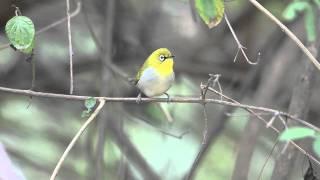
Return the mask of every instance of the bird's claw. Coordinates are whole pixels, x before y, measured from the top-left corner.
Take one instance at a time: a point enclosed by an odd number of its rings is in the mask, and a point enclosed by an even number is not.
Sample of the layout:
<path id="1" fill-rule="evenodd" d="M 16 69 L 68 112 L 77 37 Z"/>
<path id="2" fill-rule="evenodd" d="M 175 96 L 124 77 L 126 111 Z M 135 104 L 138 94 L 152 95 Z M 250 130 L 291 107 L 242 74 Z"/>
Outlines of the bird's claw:
<path id="1" fill-rule="evenodd" d="M 141 100 L 141 93 L 139 93 L 137 97 L 136 102 L 138 104 L 140 104 Z"/>
<path id="2" fill-rule="evenodd" d="M 168 104 L 171 100 L 171 98 L 169 94 L 165 93 L 164 93 L 167 97 L 167 102 Z"/>

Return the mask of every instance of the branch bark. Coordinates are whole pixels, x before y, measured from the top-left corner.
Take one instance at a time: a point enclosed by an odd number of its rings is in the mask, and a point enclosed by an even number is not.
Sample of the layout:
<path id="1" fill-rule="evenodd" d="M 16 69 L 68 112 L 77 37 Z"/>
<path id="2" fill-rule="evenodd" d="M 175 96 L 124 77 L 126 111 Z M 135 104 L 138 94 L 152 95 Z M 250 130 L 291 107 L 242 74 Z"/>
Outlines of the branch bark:
<path id="1" fill-rule="evenodd" d="M 69 93 L 72 94 L 73 94 L 73 84 L 74 86 L 73 79 L 73 52 L 72 37 L 71 26 L 71 22 L 70 5 L 70 0 L 66 0 L 66 8 L 67 24 L 68 40 L 69 59 L 69 63 L 70 69 L 69 68 L 70 74 L 70 88 Z"/>

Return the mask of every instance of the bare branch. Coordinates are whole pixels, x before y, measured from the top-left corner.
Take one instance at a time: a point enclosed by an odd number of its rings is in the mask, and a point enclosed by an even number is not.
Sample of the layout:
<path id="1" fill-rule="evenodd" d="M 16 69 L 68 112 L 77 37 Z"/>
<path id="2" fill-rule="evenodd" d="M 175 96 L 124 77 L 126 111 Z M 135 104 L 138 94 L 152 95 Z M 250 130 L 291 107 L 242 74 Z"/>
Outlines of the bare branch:
<path id="1" fill-rule="evenodd" d="M 241 51 L 241 52 L 248 63 L 252 65 L 256 65 L 257 63 L 258 62 L 254 62 L 250 61 L 246 54 L 244 50 L 245 48 L 240 42 L 231 25 L 226 14 L 225 12 L 224 17 L 231 32 L 238 46 L 238 48 L 235 58 L 234 57 L 234 62 L 236 61 L 239 51 Z"/>
<path id="2" fill-rule="evenodd" d="M 317 60 L 308 49 L 308 48 L 304 46 L 302 42 L 295 36 L 293 32 L 292 32 L 279 20 L 271 13 L 259 3 L 255 0 L 249 0 L 254 6 L 262 12 L 274 22 L 280 27 L 282 31 L 286 33 L 297 45 L 304 53 L 312 63 L 316 66 L 319 71 L 320 69 L 320 64 Z"/>
<path id="3" fill-rule="evenodd" d="M 169 103 L 167 102 L 176 103 L 196 103 L 200 104 L 211 103 L 230 106 L 235 107 L 242 108 L 246 110 L 254 115 L 261 120 L 266 124 L 269 122 L 263 118 L 253 110 L 274 113 L 278 112 L 281 116 L 287 117 L 293 120 L 297 120 L 297 118 L 285 112 L 269 108 L 262 107 L 242 104 L 223 94 L 210 87 L 207 89 L 216 93 L 229 101 L 224 101 L 216 99 L 203 99 L 200 97 L 173 97 L 168 100 L 167 98 L 141 98 L 141 102 L 162 102 Z M 70 100 L 86 100 L 92 96 L 84 96 L 72 95 L 60 94 L 50 93 L 38 92 L 30 90 L 24 90 L 8 88 L 4 87 L 0 87 L 0 91 L 30 96 L 61 99 Z M 110 102 L 127 102 L 136 103 L 138 97 L 93 97 L 98 100 L 104 100 Z M 320 161 L 311 155 L 292 141 L 289 142 L 296 147 L 300 151 L 314 161 L 320 166 Z M 279 133 L 281 132 L 271 125 L 270 128 Z M 313 126 L 309 127 L 314 129 L 319 132 L 320 132 L 318 127 Z"/>
<path id="4" fill-rule="evenodd" d="M 72 140 L 69 144 L 65 150 L 63 154 L 59 160 L 50 178 L 50 180 L 54 180 L 56 177 L 58 173 L 60 168 L 61 168 L 62 164 L 70 151 L 73 147 L 78 139 L 88 126 L 95 118 L 101 110 L 103 107 L 105 103 L 105 100 L 103 99 L 99 99 L 99 105 L 96 109 L 91 115 L 85 122 L 81 127 L 77 133 L 73 138 Z"/>
<path id="5" fill-rule="evenodd" d="M 73 51 L 72 42 L 71 25 L 70 8 L 70 0 L 66 0 L 66 6 L 67 22 L 68 39 L 69 52 L 70 74 L 70 89 L 69 93 L 72 94 L 73 94 Z"/>
<path id="6" fill-rule="evenodd" d="M 287 142 L 291 144 L 296 148 L 300 151 L 300 152 L 304 154 L 311 159 L 317 164 L 320 165 L 320 161 L 313 156 L 307 152 L 302 148 L 294 142 L 293 141 L 289 141 Z M 243 108 L 252 114 L 258 119 L 262 121 L 266 124 L 269 122 L 255 112 L 254 109 L 248 108 Z M 240 104 L 240 103 L 233 99 L 223 94 L 222 94 L 214 89 L 209 87 L 208 90 L 222 96 L 227 99 L 235 103 Z M 279 111 L 275 111 L 274 113 L 278 112 L 279 116 L 280 119 L 281 115 L 290 118 L 292 118 L 292 120 L 295 120 L 296 118 L 290 114 Z M 279 134 L 281 131 L 274 127 L 275 126 L 270 125 L 271 130 L 272 129 Z M 314 129 L 319 132 L 319 128 L 317 127 Z M 312 128 L 311 126 L 310 128 Z"/>
<path id="7" fill-rule="evenodd" d="M 279 141 L 278 139 L 277 139 L 270 152 L 267 157 L 267 158 L 264 163 L 258 177 L 258 180 L 262 180 L 262 178 L 263 172 L 268 162 L 272 156 L 272 154 L 275 149 L 275 148 L 277 145 Z"/>
<path id="8" fill-rule="evenodd" d="M 203 134 L 202 145 L 206 144 L 207 142 L 208 126 L 208 118 L 205 104 L 204 103 L 203 108 L 204 124 Z"/>
<path id="9" fill-rule="evenodd" d="M 146 98 L 141 98 L 141 102 L 145 102 L 145 103 L 149 102 L 178 103 L 199 103 L 197 104 L 210 103 L 224 105 L 241 108 L 265 112 L 272 113 L 270 114 L 278 113 L 283 116 L 299 122 L 299 123 L 303 123 L 302 120 L 290 114 L 274 109 L 263 107 L 242 104 L 223 94 L 210 87 L 207 89 L 216 93 L 229 101 L 208 98 L 204 99 L 200 97 L 182 97 L 184 96 L 176 97 L 172 97 L 168 100 L 167 98 L 152 98 L 144 97 Z M 26 90 L 16 89 L 4 87 L 0 87 L 0 91 L 5 92 L 23 95 L 26 96 L 42 97 L 47 98 L 52 98 L 70 100 L 76 100 L 81 101 L 85 100 L 89 98 L 93 98 L 98 100 L 103 99 L 109 102 L 121 102 L 136 103 L 137 97 L 101 97 L 83 96 L 77 95 L 59 94 L 53 93 L 39 92 L 31 90 Z M 309 123 L 305 123 L 305 125 L 320 132 L 319 128 Z M 258 116 L 260 115 L 254 112 L 254 115 Z M 266 123 L 268 121 L 264 120 Z"/>

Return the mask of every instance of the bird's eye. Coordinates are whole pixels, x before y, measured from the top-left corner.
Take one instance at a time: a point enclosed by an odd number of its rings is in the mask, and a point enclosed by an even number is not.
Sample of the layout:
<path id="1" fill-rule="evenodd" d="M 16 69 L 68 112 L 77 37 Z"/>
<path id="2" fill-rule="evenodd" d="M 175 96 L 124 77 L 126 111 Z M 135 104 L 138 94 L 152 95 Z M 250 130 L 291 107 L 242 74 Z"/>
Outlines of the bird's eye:
<path id="1" fill-rule="evenodd" d="M 164 55 L 160 55 L 159 58 L 160 61 L 164 61 L 165 60 L 165 56 Z"/>

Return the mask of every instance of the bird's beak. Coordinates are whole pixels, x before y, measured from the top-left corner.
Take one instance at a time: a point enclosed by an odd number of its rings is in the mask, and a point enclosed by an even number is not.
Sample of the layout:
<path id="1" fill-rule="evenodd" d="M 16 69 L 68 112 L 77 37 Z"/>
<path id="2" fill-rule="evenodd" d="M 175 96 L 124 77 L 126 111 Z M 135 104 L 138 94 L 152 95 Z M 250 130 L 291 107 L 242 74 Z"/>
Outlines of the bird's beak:
<path id="1" fill-rule="evenodd" d="M 176 56 L 172 55 L 170 56 L 166 57 L 168 58 L 174 58 Z"/>

